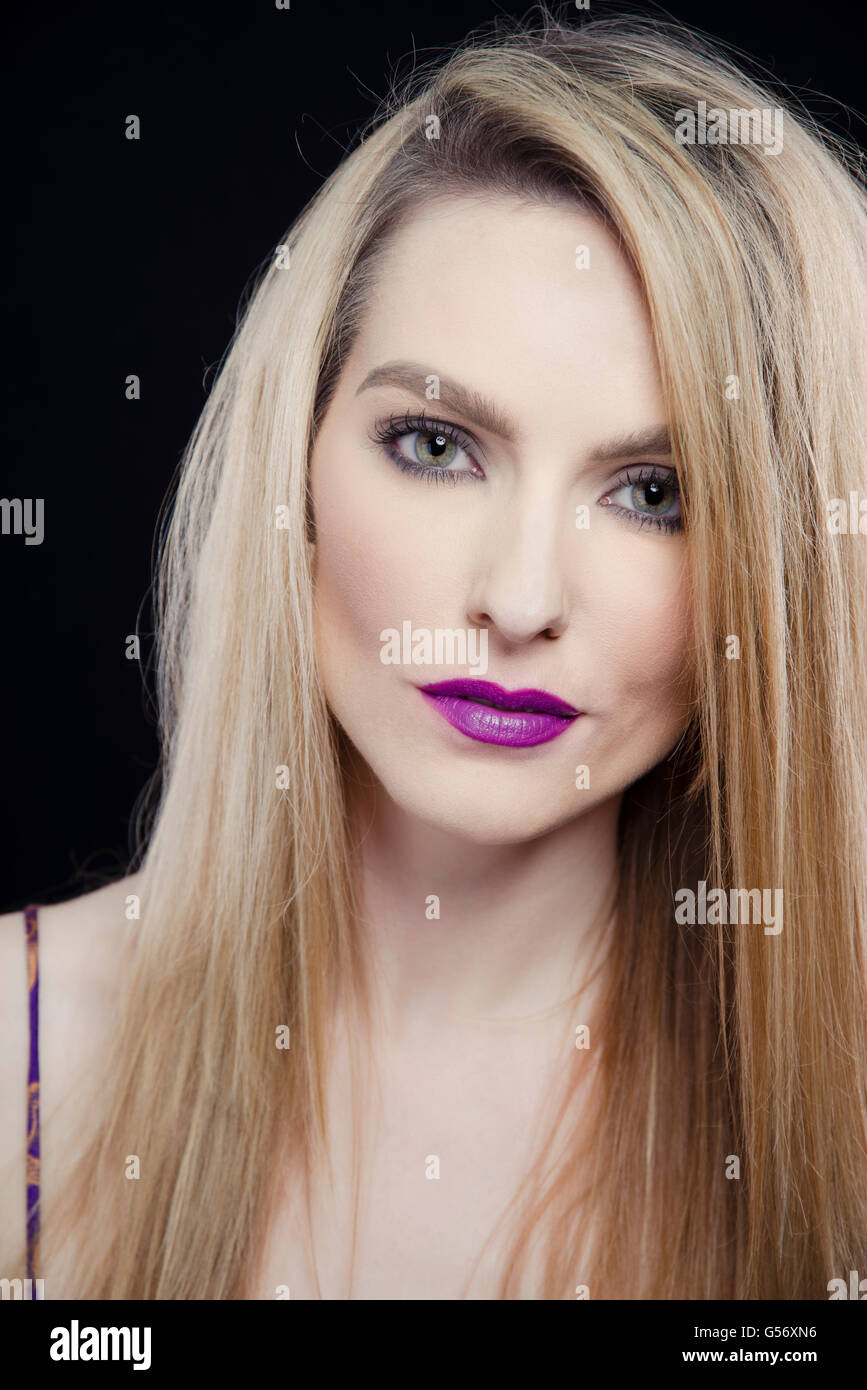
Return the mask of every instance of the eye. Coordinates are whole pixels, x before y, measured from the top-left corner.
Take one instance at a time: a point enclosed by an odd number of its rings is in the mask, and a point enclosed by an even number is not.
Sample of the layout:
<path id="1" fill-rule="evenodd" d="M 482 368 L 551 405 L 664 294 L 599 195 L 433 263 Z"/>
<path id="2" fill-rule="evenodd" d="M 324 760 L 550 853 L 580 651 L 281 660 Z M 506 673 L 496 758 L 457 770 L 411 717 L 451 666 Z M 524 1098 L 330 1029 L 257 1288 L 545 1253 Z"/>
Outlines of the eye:
<path id="1" fill-rule="evenodd" d="M 643 465 L 638 467 L 627 469 L 614 488 L 600 500 L 600 504 L 610 507 L 625 519 L 641 528 L 648 525 L 660 531 L 675 532 L 683 529 L 680 493 L 676 472 L 672 469 L 663 468 L 653 465 Z"/>
<path id="2" fill-rule="evenodd" d="M 392 416 L 376 422 L 370 437 L 402 471 L 434 481 L 446 481 L 454 483 L 460 480 L 483 478 L 483 473 L 470 451 L 477 447 L 472 439 L 456 426 L 421 415 L 406 414 L 400 418 Z"/>

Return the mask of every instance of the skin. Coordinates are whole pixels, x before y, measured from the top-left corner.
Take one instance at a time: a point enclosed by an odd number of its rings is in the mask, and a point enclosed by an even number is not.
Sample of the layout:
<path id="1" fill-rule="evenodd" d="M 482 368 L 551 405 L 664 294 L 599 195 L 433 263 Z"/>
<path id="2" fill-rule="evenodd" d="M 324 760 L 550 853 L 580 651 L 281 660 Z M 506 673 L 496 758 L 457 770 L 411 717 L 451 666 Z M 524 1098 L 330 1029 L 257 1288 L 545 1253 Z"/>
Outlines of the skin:
<path id="1" fill-rule="evenodd" d="M 362 869 L 371 937 L 391 1033 L 431 1018 L 526 1012 L 560 1000 L 582 973 L 581 945 L 613 873 L 616 818 L 622 791 L 669 753 L 685 728 L 690 628 L 683 534 L 635 525 L 649 496 L 622 483 L 626 467 L 673 467 L 670 455 L 640 451 L 599 462 L 600 445 L 667 425 L 650 325 L 638 283 L 608 230 L 576 208 L 467 196 L 433 201 L 404 225 L 384 256 L 371 304 L 317 438 L 310 467 L 316 529 L 315 592 L 318 661 L 327 699 L 356 751 L 356 807 L 364 838 Z M 416 688 L 426 682 L 473 674 L 466 668 L 382 664 L 380 633 L 408 621 L 417 629 L 484 628 L 488 635 L 488 679 L 510 689 L 534 687 L 553 693 L 584 712 L 561 737 L 531 748 L 505 748 L 470 740 L 449 725 Z M 464 473 L 454 486 L 405 474 L 370 436 L 379 419 L 421 412 L 470 435 L 472 447 L 451 452 L 448 468 Z M 490 399 L 515 430 L 511 441 L 451 407 L 445 386 L 438 401 L 425 398 L 426 375 L 449 378 Z M 420 365 L 408 385 L 363 386 L 372 370 L 399 360 Z M 440 924 L 426 920 L 423 903 L 430 893 L 441 898 Z M 417 461 L 419 436 L 406 433 L 394 448 Z M 576 268 L 578 245 L 589 246 L 590 268 Z M 577 766 L 588 767 L 591 787 L 575 787 Z M 575 529 L 578 506 L 588 507 L 589 528 Z M 431 432 L 421 435 L 422 459 L 431 460 Z M 667 514 L 677 513 L 676 490 L 668 493 Z"/>
<path id="2" fill-rule="evenodd" d="M 302 1184 L 289 1174 L 269 1232 L 254 1296 L 270 1299 L 287 1284 L 293 1298 L 457 1299 L 499 1215 L 525 1178 L 563 1071 L 576 1083 L 570 1115 L 579 1124 L 603 1023 L 593 1012 L 598 988 L 589 966 L 609 924 L 599 914 L 614 872 L 615 830 L 622 791 L 669 752 L 685 728 L 689 625 L 684 537 L 633 525 L 608 502 L 630 505 L 621 477 L 626 466 L 671 461 L 646 452 L 601 462 L 592 457 L 611 437 L 656 428 L 666 419 L 650 330 L 638 285 L 608 231 L 573 208 L 464 197 L 429 204 L 400 230 L 381 264 L 378 286 L 318 436 L 312 456 L 317 657 L 328 701 L 353 745 L 350 789 L 364 912 L 359 935 L 375 964 L 371 1084 L 357 1085 L 349 1066 L 351 1022 L 339 1011 L 332 1028 L 327 1098 L 334 1184 L 315 1178 L 309 1196 L 315 1258 L 305 1238 Z M 44 1229 L 53 1228 L 54 1203 L 82 1126 L 63 1099 L 111 1045 L 114 1008 L 130 958 L 123 900 L 137 885 L 132 878 L 40 913 L 41 1068 Z M 468 670 L 382 664 L 380 633 L 409 619 L 415 629 L 483 628 L 488 634 L 488 681 L 547 690 L 585 712 L 560 738 L 532 748 L 510 749 L 470 741 L 447 724 L 415 687 Z M 0 1187 L 0 1239 L 23 1241 L 22 1093 L 27 1037 L 24 940 L 20 913 L 0 920 L 0 1168 L 22 1176 Z M 475 444 L 454 466 L 477 468 L 480 478 L 436 487 L 402 472 L 369 436 L 378 418 L 420 411 L 463 428 Z M 515 427 L 509 441 L 424 391 L 429 372 L 489 397 Z M 421 365 L 412 385 L 358 389 L 373 369 L 401 359 Z M 48 1298 L 76 1297 L 73 1251 L 44 1270 Z M 354 1281 L 350 1279 L 354 1161 L 363 1161 Z M 494 1298 L 500 1266 L 495 1256 L 477 1275 L 470 1297 Z M 590 1023 L 591 1049 L 575 1051 L 574 1027 Z M 352 1104 L 362 1097 L 363 1144 L 351 1127 Z M 589 508 L 590 528 L 575 529 L 576 505 Z M 576 766 L 590 768 L 590 788 L 575 788 Z M 590 247 L 590 269 L 574 265 L 578 245 Z M 425 1178 L 429 1154 L 441 1161 L 439 1180 Z M 424 915 L 430 894 L 440 897 L 440 919 Z"/>

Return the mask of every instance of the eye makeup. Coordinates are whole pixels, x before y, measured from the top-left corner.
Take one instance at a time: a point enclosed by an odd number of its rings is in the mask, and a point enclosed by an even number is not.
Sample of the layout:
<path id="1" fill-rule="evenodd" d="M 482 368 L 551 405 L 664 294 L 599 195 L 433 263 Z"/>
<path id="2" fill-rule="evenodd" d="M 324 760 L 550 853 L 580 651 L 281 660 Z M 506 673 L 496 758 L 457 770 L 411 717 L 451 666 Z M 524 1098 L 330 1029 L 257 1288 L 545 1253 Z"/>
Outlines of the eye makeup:
<path id="1" fill-rule="evenodd" d="M 485 475 L 474 457 L 480 446 L 459 426 L 426 415 L 407 411 L 402 415 L 390 415 L 376 421 L 369 435 L 370 440 L 400 471 L 430 483 L 453 485 L 460 481 L 483 481 Z M 666 534 L 679 533 L 683 528 L 677 474 L 675 468 L 654 464 L 636 464 L 623 468 L 597 504 L 614 511 L 619 518 L 641 530 L 647 527 Z M 636 506 L 628 506 L 613 500 L 618 492 L 627 492 Z M 399 447 L 401 440 L 415 439 L 410 446 L 416 457 L 411 457 Z M 456 468 L 451 466 L 462 452 L 466 457 L 470 467 Z M 430 450 L 428 461 L 418 455 Z"/>
<path id="2" fill-rule="evenodd" d="M 455 483 L 460 480 L 472 478 L 478 481 L 484 476 L 470 452 L 478 447 L 466 432 L 448 422 L 432 419 L 424 414 L 407 413 L 402 416 L 391 416 L 376 422 L 370 435 L 371 440 L 381 448 L 392 462 L 404 472 L 430 481 Z M 418 436 L 414 448 L 418 451 L 418 440 L 426 438 L 432 440 L 434 450 L 440 449 L 443 457 L 438 462 L 435 453 L 431 462 L 410 458 L 397 447 L 397 441 L 414 435 Z M 459 451 L 468 454 L 472 468 L 468 469 L 453 469 L 449 466 Z"/>

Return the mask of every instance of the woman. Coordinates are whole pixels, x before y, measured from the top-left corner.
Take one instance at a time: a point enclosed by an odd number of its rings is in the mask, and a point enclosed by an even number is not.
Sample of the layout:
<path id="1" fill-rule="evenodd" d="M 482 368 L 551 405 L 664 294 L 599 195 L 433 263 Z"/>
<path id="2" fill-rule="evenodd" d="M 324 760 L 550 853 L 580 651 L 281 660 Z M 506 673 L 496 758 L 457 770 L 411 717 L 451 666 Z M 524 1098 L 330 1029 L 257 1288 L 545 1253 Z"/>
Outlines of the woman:
<path id="1" fill-rule="evenodd" d="M 157 586 L 164 757 L 160 798 L 139 871 L 77 901 L 29 914 L 31 974 L 40 986 L 42 1172 L 30 1133 L 30 1253 L 48 1298 L 825 1298 L 828 1281 L 867 1264 L 867 998 L 864 951 L 867 826 L 863 773 L 867 566 L 863 533 L 828 526 L 835 504 L 865 486 L 865 199 L 851 157 L 704 42 L 676 27 L 628 18 L 573 27 L 543 12 L 539 27 L 475 38 L 394 100 L 291 228 L 260 281 L 190 445 L 163 546 Z M 3 919 L 4 1219 L 10 1252 L 24 1240 L 23 1070 L 29 1041 L 21 913 Z"/>

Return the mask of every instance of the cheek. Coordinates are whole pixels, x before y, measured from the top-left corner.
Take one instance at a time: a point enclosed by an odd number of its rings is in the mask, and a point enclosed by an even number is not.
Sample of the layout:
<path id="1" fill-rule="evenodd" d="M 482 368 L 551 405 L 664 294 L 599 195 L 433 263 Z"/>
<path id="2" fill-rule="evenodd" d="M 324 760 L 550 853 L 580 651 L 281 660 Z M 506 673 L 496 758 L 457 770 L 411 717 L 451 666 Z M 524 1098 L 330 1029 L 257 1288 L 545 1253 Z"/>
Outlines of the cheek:
<path id="1" fill-rule="evenodd" d="M 382 629 L 399 626 L 402 619 L 415 619 L 423 605 L 424 589 L 430 562 L 423 537 L 388 488 L 377 487 L 370 477 L 370 459 L 353 460 L 349 451 L 327 451 L 314 458 L 311 479 L 317 540 L 314 567 L 314 597 L 318 648 L 325 672 L 350 676 L 344 664 L 350 647 L 354 664 L 375 662 L 380 671 L 388 670 L 379 662 Z"/>
<path id="2" fill-rule="evenodd" d="M 691 622 L 683 541 L 677 537 L 652 539 L 634 535 L 594 566 L 592 633 L 594 651 L 593 666 L 604 686 L 604 705 L 622 720 L 639 718 L 662 727 L 679 722 L 691 644 Z"/>
<path id="3" fill-rule="evenodd" d="M 311 483 L 317 539 L 314 578 L 319 650 L 337 652 L 351 642 L 358 655 L 379 661 L 381 630 L 409 621 L 434 628 L 460 595 L 461 559 L 467 551 L 459 527 L 432 521 L 431 497 L 425 484 L 390 476 L 366 453 L 338 448 L 336 441 L 329 447 L 319 449 L 312 460 Z"/>
<path id="4" fill-rule="evenodd" d="M 338 669 L 350 646 L 353 650 L 353 665 L 359 655 L 375 653 L 379 646 L 378 637 L 388 589 L 387 561 L 382 552 L 381 527 L 369 512 L 334 506 L 324 516 L 317 511 L 317 538 L 314 572 L 314 608 L 318 649 L 326 673 Z"/>

